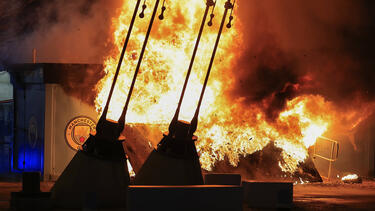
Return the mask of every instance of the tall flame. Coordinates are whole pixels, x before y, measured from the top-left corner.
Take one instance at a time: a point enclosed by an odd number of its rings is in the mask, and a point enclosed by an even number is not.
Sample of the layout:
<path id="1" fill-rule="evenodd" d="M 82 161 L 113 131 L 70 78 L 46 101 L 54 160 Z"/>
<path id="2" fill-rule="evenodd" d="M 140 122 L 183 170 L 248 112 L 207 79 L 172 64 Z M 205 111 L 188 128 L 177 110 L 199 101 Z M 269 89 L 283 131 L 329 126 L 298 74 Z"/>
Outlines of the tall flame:
<path id="1" fill-rule="evenodd" d="M 205 6 L 204 1 L 200 0 L 186 2 L 178 1 L 167 1 L 166 20 L 155 22 L 149 43 L 145 55 L 127 116 L 127 123 L 169 123 L 175 110 L 192 52 L 200 22 Z M 145 31 L 149 22 L 147 18 L 142 19 L 138 18 L 133 29 L 133 35 L 129 45 L 114 94 L 114 98 L 111 102 L 108 116 L 112 119 L 117 119 L 121 113 L 123 105 L 126 99 L 132 76 L 144 38 Z M 215 18 L 216 27 L 208 28 L 207 26 L 203 36 L 189 83 L 181 111 L 181 119 L 191 120 L 199 97 L 200 91 L 217 34 L 219 18 Z M 122 46 L 124 37 L 128 28 L 131 13 L 129 12 L 134 6 L 135 1 L 124 1 L 120 17 L 114 21 L 114 42 L 118 48 L 105 61 L 105 70 L 107 74 L 96 88 L 100 91 L 96 101 L 96 108 L 100 111 L 106 100 Z M 234 54 L 228 51 L 232 47 L 231 42 L 233 37 L 238 37 L 237 30 L 228 30 L 224 32 L 216 61 L 220 60 L 220 66 L 229 68 Z M 209 105 L 214 103 L 222 91 L 222 81 L 212 76 L 205 95 L 205 101 L 201 112 L 211 116 L 216 110 Z M 222 14 L 224 8 L 219 6 L 215 9 L 217 14 Z M 213 67 L 213 71 L 217 74 L 226 69 Z M 150 17 L 150 8 L 145 11 L 145 17 Z M 217 4 L 222 5 L 223 1 Z"/>
<path id="2" fill-rule="evenodd" d="M 225 71 L 232 67 L 235 60 L 241 52 L 242 34 L 240 21 L 235 19 L 233 28 L 224 30 L 201 109 L 197 134 L 199 138 L 197 145 L 202 167 L 207 170 L 212 170 L 216 161 L 222 160 L 226 157 L 233 166 L 237 165 L 241 157 L 255 152 L 265 147 L 270 141 L 274 141 L 275 145 L 283 149 L 282 154 L 284 161 L 278 165 L 286 172 L 294 172 L 298 164 L 306 159 L 309 147 L 313 145 L 318 137 L 326 131 L 333 117 L 326 111 L 331 106 L 321 96 L 311 95 L 300 96 L 288 102 L 286 108 L 275 121 L 271 123 L 267 121 L 263 112 L 258 106 L 253 105 L 243 108 L 240 98 L 237 102 L 229 101 L 224 94 L 226 88 L 233 82 L 232 76 Z M 182 87 L 205 7 L 205 0 L 192 0 L 188 1 L 167 1 L 164 21 L 156 20 L 150 38 L 126 118 L 126 123 L 161 124 L 161 130 L 166 130 L 174 114 Z M 194 113 L 217 34 L 225 0 L 218 0 L 215 10 L 214 26 L 205 28 L 195 62 L 181 110 L 180 119 L 190 121 Z M 118 119 L 126 99 L 127 94 L 151 14 L 151 8 L 155 1 L 148 1 L 148 7 L 145 12 L 145 18 L 136 20 L 133 31 L 110 106 L 108 117 L 112 119 Z M 125 35 L 127 31 L 135 1 L 124 1 L 118 18 L 113 20 L 114 37 L 113 41 L 116 47 L 104 62 L 106 75 L 97 85 L 98 95 L 96 99 L 96 107 L 99 114 L 103 109 L 108 95 Z"/>

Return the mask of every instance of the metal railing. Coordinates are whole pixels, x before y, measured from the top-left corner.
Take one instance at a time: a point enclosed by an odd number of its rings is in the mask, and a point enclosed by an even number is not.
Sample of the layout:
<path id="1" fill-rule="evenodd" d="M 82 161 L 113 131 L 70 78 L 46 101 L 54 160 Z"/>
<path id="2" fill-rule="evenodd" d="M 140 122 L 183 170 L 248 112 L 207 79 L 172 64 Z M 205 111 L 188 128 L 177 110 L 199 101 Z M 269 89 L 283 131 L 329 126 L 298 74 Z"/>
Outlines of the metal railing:
<path id="1" fill-rule="evenodd" d="M 338 159 L 339 149 L 339 142 L 337 141 L 326 137 L 320 136 L 314 146 L 313 156 L 314 158 L 316 157 L 320 158 L 329 162 L 328 173 L 328 174 L 326 178 L 328 180 L 330 180 L 332 169 L 332 164 Z M 318 154 L 316 150 L 319 138 L 320 139 L 329 142 L 330 142 L 331 150 L 330 148 L 330 153 L 329 157 L 327 157 L 324 155 Z M 324 177 L 323 175 L 322 177 Z"/>

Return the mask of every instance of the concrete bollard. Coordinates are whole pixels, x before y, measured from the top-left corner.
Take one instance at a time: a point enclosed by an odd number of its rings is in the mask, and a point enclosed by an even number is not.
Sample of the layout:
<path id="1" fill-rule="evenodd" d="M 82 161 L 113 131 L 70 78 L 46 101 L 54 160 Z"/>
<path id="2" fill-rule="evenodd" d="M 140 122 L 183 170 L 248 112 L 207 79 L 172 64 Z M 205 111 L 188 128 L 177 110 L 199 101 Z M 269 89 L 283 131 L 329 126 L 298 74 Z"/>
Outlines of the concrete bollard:
<path id="1" fill-rule="evenodd" d="M 247 205 L 252 208 L 291 208 L 293 205 L 293 182 L 277 182 L 247 181 L 243 181 L 244 195 L 244 200 Z"/>
<path id="2" fill-rule="evenodd" d="M 40 172 L 23 172 L 22 177 L 22 191 L 26 193 L 36 193 L 40 192 Z"/>

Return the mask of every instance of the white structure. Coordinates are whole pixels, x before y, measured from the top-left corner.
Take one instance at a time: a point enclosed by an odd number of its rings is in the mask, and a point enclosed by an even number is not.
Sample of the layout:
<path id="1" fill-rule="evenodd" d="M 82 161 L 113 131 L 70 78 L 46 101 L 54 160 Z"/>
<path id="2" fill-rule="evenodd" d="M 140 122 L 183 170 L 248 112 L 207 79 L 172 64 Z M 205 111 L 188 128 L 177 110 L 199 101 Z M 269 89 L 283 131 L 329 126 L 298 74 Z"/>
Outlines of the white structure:
<path id="1" fill-rule="evenodd" d="M 0 71 L 0 101 L 5 101 L 14 99 L 13 98 L 13 87 L 10 81 L 10 76 L 8 72 L 4 71 Z"/>

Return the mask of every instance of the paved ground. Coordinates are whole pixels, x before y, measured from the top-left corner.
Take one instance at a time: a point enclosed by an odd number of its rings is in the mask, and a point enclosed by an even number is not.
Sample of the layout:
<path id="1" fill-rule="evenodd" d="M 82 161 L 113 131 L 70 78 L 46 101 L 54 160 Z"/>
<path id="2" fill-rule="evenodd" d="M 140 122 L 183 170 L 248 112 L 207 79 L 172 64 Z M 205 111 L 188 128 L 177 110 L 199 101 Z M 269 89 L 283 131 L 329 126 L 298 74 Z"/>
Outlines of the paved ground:
<path id="1" fill-rule="evenodd" d="M 375 180 L 364 180 L 363 184 L 353 184 L 331 183 L 327 182 L 323 183 L 296 185 L 294 187 L 294 207 L 290 210 L 375 210 Z M 0 182 L 0 210 L 9 210 L 10 193 L 22 190 L 21 183 L 17 182 Z M 42 182 L 41 187 L 42 191 L 47 191 L 52 187 L 53 183 L 48 183 Z M 252 209 L 245 206 L 243 211 L 247 211 L 260 210 L 258 209 Z"/>
<path id="2" fill-rule="evenodd" d="M 299 185 L 294 186 L 294 203 L 295 207 L 299 210 L 375 210 L 375 180 L 366 180 L 361 184 L 352 184 L 330 183 L 311 184 Z"/>

